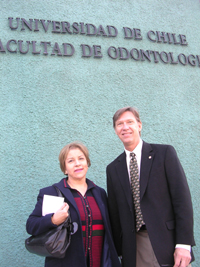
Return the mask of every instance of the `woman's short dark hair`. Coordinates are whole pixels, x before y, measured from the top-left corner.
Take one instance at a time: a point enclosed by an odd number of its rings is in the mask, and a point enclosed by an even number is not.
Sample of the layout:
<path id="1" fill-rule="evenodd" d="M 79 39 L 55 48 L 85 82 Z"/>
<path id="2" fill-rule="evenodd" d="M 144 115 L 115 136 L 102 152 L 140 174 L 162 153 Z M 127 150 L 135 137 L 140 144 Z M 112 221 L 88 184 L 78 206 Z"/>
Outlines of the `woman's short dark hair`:
<path id="1" fill-rule="evenodd" d="M 60 152 L 59 157 L 60 167 L 63 173 L 65 174 L 65 162 L 68 154 L 71 149 L 77 149 L 81 150 L 86 158 L 88 166 L 88 168 L 91 164 L 89 156 L 89 152 L 86 146 L 80 142 L 74 142 L 70 143 L 63 147 L 61 151 Z"/>

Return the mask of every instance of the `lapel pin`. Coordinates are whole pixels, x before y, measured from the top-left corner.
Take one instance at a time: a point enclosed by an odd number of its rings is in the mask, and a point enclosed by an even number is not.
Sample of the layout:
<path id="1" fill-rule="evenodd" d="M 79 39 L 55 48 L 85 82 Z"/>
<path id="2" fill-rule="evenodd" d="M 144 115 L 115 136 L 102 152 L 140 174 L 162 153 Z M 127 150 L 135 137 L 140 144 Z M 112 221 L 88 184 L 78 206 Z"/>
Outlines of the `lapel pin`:
<path id="1" fill-rule="evenodd" d="M 153 157 L 149 156 L 149 160 L 150 159 Z"/>

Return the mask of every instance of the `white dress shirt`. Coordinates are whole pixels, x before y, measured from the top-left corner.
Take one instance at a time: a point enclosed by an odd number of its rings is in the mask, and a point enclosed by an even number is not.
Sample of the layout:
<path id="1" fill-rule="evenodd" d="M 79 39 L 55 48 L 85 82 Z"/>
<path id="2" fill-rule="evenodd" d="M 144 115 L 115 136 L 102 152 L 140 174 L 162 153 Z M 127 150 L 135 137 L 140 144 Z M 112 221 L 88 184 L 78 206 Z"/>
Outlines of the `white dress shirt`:
<path id="1" fill-rule="evenodd" d="M 127 168 L 129 176 L 129 182 L 130 180 L 130 159 L 131 161 L 130 153 L 135 153 L 137 161 L 139 174 L 139 180 L 140 178 L 140 172 L 141 162 L 142 150 L 143 142 L 141 138 L 139 142 L 139 143 L 135 148 L 133 151 L 129 151 L 125 149 L 126 157 Z M 189 245 L 182 244 L 178 244 L 174 247 L 177 248 L 183 248 L 188 250 L 191 251 L 191 246 Z"/>

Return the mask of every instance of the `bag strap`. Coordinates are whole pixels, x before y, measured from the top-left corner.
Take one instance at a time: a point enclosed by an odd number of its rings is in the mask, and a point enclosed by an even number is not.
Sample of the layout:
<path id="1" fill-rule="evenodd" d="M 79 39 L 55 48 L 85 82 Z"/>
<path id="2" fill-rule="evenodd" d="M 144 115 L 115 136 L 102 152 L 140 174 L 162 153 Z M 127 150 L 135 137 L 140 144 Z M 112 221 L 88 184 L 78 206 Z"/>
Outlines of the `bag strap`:
<path id="1" fill-rule="evenodd" d="M 64 197 L 62 193 L 59 188 L 55 185 L 52 186 L 56 189 L 58 197 Z M 68 215 L 69 213 L 68 219 L 67 217 L 66 221 L 70 221 L 71 223 L 71 219 L 70 212 L 68 209 Z"/>
<path id="2" fill-rule="evenodd" d="M 68 210 L 68 214 L 69 214 L 66 220 L 63 224 L 66 225 L 67 229 L 68 227 L 68 230 L 71 234 L 72 235 L 76 233 L 78 229 L 78 224 L 75 222 L 72 223 L 71 220 L 70 210 Z M 56 190 L 57 191 L 57 195 L 60 197 L 64 197 L 62 193 L 58 187 L 54 184 L 53 186 Z"/>
<path id="3" fill-rule="evenodd" d="M 57 186 L 53 185 L 53 186 L 56 190 L 59 197 L 63 197 L 63 195 L 60 190 Z"/>

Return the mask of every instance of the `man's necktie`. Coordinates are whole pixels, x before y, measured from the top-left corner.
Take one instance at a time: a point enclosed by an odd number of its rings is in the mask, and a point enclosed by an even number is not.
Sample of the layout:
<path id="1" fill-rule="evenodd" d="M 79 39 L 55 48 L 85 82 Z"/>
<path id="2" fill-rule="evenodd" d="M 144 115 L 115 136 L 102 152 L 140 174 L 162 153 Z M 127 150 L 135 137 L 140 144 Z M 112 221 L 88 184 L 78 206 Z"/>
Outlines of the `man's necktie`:
<path id="1" fill-rule="evenodd" d="M 140 188 L 139 175 L 137 162 L 136 157 L 136 156 L 133 152 L 129 154 L 131 158 L 130 163 L 130 173 L 131 187 L 135 209 L 136 221 L 136 231 L 140 231 L 139 230 L 144 223 L 142 214 L 140 206 Z"/>

